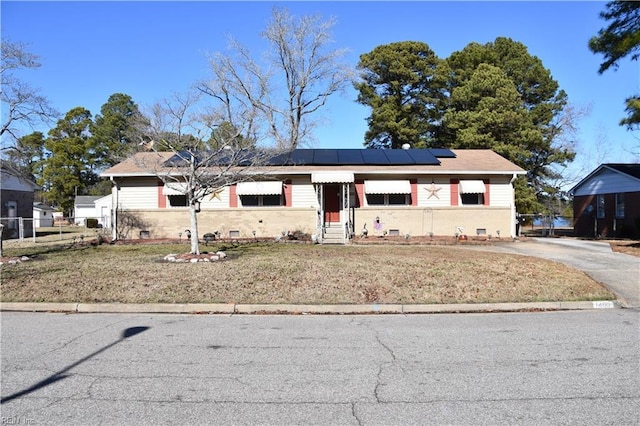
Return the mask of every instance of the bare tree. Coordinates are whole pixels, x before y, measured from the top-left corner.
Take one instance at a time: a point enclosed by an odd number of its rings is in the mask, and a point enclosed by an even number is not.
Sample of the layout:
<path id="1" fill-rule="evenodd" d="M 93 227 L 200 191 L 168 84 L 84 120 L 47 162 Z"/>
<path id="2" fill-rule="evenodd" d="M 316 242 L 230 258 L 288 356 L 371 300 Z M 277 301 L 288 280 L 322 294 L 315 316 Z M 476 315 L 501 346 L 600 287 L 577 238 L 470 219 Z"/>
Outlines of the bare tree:
<path id="1" fill-rule="evenodd" d="M 261 128 L 282 149 L 293 149 L 309 141 L 317 121 L 310 117 L 319 111 L 334 93 L 342 91 L 355 75 L 352 69 L 343 62 L 346 49 L 330 50 L 331 31 L 336 19 L 323 20 L 320 16 L 293 17 L 284 9 L 274 7 L 271 19 L 261 36 L 268 41 L 270 47 L 264 63 L 258 63 L 245 46 L 230 38 L 230 54 L 217 53 L 209 57 L 213 80 L 200 86 L 201 91 L 218 99 L 222 97 L 233 98 L 246 108 L 251 108 L 260 113 L 257 129 Z"/>
<path id="2" fill-rule="evenodd" d="M 25 44 L 8 40 L 3 40 L 0 72 L 1 76 L 1 99 L 3 107 L 2 122 L 0 130 L 0 136 L 9 135 L 15 140 L 19 137 L 17 125 L 19 123 L 34 127 L 41 122 L 49 123 L 54 122 L 59 113 L 51 107 L 47 98 L 40 94 L 38 90 L 18 78 L 13 74 L 14 70 L 29 68 L 38 68 L 40 64 L 37 56 L 27 51 Z"/>
<path id="3" fill-rule="evenodd" d="M 252 136 L 255 113 L 247 110 L 245 116 L 237 116 L 228 112 L 234 111 L 229 102 L 222 102 L 218 108 L 210 108 L 203 112 L 200 110 L 199 97 L 193 92 L 181 95 L 177 94 L 154 105 L 152 111 L 148 126 L 144 131 L 146 138 L 151 141 L 146 146 L 154 146 L 151 151 L 138 153 L 133 159 L 139 167 L 152 173 L 164 182 L 165 186 L 185 196 L 190 215 L 190 253 L 199 255 L 199 247 L 197 214 L 200 210 L 200 203 L 206 197 L 213 196 L 232 184 L 264 178 L 264 168 L 275 155 L 282 155 L 281 151 L 256 147 L 256 140 Z M 233 124 L 226 120 L 230 117 L 234 118 Z"/>

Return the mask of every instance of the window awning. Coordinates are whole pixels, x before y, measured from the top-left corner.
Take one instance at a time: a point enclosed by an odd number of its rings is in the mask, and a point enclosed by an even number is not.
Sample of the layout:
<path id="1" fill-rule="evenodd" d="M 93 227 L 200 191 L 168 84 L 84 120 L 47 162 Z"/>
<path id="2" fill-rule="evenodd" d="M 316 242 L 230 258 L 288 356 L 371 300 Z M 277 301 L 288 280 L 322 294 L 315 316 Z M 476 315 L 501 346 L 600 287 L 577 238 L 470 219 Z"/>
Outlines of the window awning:
<path id="1" fill-rule="evenodd" d="M 167 196 L 178 195 L 185 195 L 187 192 L 187 184 L 182 182 L 169 182 L 164 185 L 162 190 L 162 194 Z"/>
<path id="2" fill-rule="evenodd" d="M 368 180 L 364 182 L 364 192 L 367 194 L 411 194 L 411 185 L 409 180 Z"/>
<path id="3" fill-rule="evenodd" d="M 241 182 L 237 184 L 236 191 L 236 195 L 278 195 L 282 194 L 283 185 L 283 181 L 258 181 L 256 182 Z"/>
<path id="4" fill-rule="evenodd" d="M 312 183 L 350 183 L 354 182 L 354 174 L 351 172 L 319 172 L 315 173 L 312 173 L 311 179 Z"/>
<path id="5" fill-rule="evenodd" d="M 481 180 L 461 180 L 459 183 L 460 189 L 460 193 L 465 194 L 481 193 L 485 193 L 485 183 Z"/>

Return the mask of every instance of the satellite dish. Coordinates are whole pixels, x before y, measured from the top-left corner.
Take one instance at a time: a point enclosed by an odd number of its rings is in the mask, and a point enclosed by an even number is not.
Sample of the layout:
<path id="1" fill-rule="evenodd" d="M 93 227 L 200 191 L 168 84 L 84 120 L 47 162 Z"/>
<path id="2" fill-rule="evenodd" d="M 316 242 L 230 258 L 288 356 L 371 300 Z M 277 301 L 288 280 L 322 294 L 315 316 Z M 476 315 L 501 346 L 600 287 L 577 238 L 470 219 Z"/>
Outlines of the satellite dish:
<path id="1" fill-rule="evenodd" d="M 402 149 L 407 150 L 411 148 L 411 145 L 408 143 L 406 143 L 402 145 Z"/>

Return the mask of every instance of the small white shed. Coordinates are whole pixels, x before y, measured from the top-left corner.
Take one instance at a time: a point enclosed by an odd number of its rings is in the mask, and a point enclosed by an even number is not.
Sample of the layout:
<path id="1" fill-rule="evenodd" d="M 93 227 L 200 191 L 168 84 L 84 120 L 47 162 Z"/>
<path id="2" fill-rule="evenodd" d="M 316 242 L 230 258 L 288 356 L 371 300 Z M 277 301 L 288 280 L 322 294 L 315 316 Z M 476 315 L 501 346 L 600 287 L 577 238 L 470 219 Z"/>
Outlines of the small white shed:
<path id="1" fill-rule="evenodd" d="M 95 209 L 95 213 L 98 220 L 99 225 L 105 228 L 111 228 L 111 216 L 112 196 L 108 195 L 98 199 L 94 201 Z"/>
<path id="2" fill-rule="evenodd" d="M 52 227 L 54 223 L 54 215 L 55 209 L 45 204 L 39 202 L 35 202 L 33 206 L 33 214 L 34 226 L 35 228 L 46 227 Z"/>
<path id="3" fill-rule="evenodd" d="M 101 198 L 100 196 L 77 196 L 75 200 L 74 207 L 74 223 L 78 225 L 83 225 L 86 223 L 86 219 L 98 219 L 98 215 L 96 211 L 95 201 Z"/>

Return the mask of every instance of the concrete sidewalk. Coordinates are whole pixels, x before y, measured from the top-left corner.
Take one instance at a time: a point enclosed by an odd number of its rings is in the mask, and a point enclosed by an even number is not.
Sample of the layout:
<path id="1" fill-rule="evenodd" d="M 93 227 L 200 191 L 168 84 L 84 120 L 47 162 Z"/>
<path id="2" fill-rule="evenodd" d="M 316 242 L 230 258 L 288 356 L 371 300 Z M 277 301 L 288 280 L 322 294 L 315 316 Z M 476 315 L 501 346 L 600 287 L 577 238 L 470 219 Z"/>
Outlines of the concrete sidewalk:
<path id="1" fill-rule="evenodd" d="M 578 310 L 607 309 L 621 308 L 620 304 L 615 301 L 586 301 L 584 302 L 544 302 L 522 303 L 468 304 L 390 304 L 341 305 L 305 305 L 283 304 L 270 305 L 264 304 L 137 304 L 103 303 L 92 304 L 80 303 L 20 303 L 6 302 L 0 303 L 0 311 L 45 312 L 78 313 L 128 313 L 137 314 L 160 313 L 189 314 L 225 314 L 229 315 L 238 314 L 416 314 L 439 313 L 504 312 Z"/>

